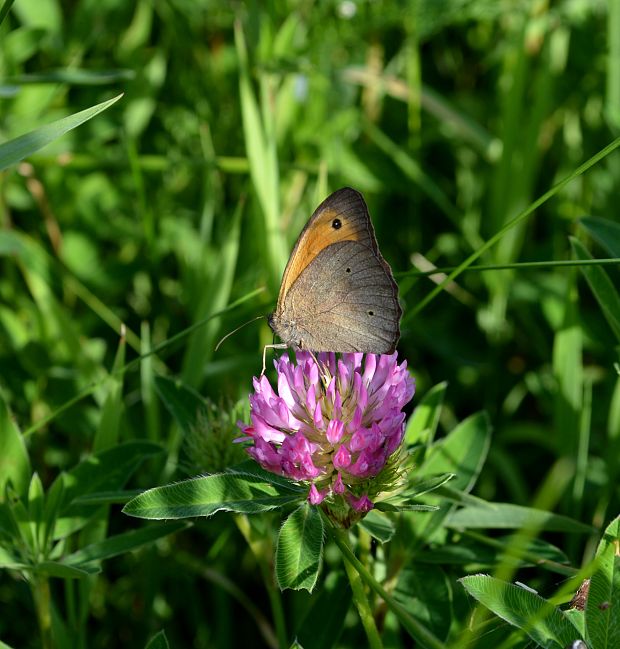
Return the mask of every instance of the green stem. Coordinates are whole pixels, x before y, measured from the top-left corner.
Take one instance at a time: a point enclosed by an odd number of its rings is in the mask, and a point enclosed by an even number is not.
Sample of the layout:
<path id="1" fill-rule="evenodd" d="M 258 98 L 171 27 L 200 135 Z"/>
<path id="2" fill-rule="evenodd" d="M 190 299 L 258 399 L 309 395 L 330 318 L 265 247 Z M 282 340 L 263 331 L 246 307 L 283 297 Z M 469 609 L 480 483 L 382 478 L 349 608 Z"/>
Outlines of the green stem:
<path id="1" fill-rule="evenodd" d="M 383 646 L 368 599 L 366 595 L 362 581 L 359 574 L 354 567 L 349 561 L 345 561 L 344 565 L 352 589 L 353 599 L 357 608 L 359 616 L 367 636 L 370 649 L 383 649 Z M 336 542 L 339 546 L 343 545 L 348 548 L 348 535 L 346 531 L 342 530 L 334 530 L 334 536 L 338 537 Z"/>
<path id="2" fill-rule="evenodd" d="M 596 258 L 594 259 L 549 260 L 545 261 L 517 262 L 506 264 L 474 265 L 470 265 L 464 270 L 471 271 L 523 270 L 532 269 L 540 269 L 588 266 L 620 265 L 620 258 Z M 452 266 L 448 267 L 439 267 L 425 271 L 414 269 L 408 271 L 394 272 L 395 278 L 408 277 L 427 277 L 440 274 L 445 274 L 454 271 L 457 267 Z"/>
<path id="3" fill-rule="evenodd" d="M 46 577 L 36 576 L 32 584 L 32 591 L 40 630 L 41 640 L 41 645 L 43 649 L 52 649 L 53 645 L 52 638 L 51 609 L 51 597 L 50 593 L 49 582 Z"/>
<path id="4" fill-rule="evenodd" d="M 404 607 L 397 602 L 375 579 L 357 558 L 348 545 L 345 533 L 341 530 L 332 527 L 331 532 L 334 539 L 345 559 L 345 562 L 351 565 L 365 583 L 384 600 L 386 604 L 410 635 L 425 647 L 432 649 L 446 649 L 445 645 L 438 639 L 425 627 L 409 614 Z"/>

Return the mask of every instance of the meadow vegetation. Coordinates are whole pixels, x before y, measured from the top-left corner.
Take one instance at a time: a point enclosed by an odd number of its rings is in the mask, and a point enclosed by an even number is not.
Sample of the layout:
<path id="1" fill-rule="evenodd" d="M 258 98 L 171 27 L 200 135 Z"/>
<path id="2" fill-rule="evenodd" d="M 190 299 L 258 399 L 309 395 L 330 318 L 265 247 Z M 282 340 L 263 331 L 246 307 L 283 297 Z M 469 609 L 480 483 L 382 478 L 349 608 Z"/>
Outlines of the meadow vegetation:
<path id="1" fill-rule="evenodd" d="M 220 0 L 14 0 L 0 5 L 0 224 L 0 579 L 0 639 L 10 647 L 151 647 L 289 647 L 369 647 L 369 631 L 351 597 L 352 575 L 342 537 L 328 537 L 315 591 L 279 589 L 273 578 L 274 547 L 284 512 L 218 514 L 172 522 L 147 522 L 124 515 L 121 507 L 142 490 L 231 467 L 245 457 L 232 443 L 238 418 L 248 422 L 248 395 L 272 334 L 265 319 L 248 325 L 214 351 L 220 337 L 254 316 L 272 312 L 284 266 L 296 237 L 315 207 L 331 190 L 350 185 L 365 194 L 382 252 L 395 273 L 403 312 L 398 360 L 406 359 L 417 384 L 407 436 L 420 477 L 456 473 L 456 477 L 422 501 L 440 510 L 385 513 L 352 530 L 349 541 L 364 569 L 434 638 L 407 623 L 370 587 L 367 609 L 385 647 L 566 647 L 564 616 L 541 630 L 544 611 L 529 619 L 518 580 L 560 609 L 602 564 L 613 601 L 586 634 L 592 648 L 620 646 L 620 572 L 612 556 L 620 507 L 620 300 L 618 293 L 620 152 L 620 0 L 474 0 L 225 2 Z M 12 140 L 123 94 L 81 125 L 44 133 L 49 139 Z M 457 581 L 480 572 L 495 576 L 493 595 L 483 583 Z M 437 289 L 444 276 L 458 266 L 461 271 Z"/>

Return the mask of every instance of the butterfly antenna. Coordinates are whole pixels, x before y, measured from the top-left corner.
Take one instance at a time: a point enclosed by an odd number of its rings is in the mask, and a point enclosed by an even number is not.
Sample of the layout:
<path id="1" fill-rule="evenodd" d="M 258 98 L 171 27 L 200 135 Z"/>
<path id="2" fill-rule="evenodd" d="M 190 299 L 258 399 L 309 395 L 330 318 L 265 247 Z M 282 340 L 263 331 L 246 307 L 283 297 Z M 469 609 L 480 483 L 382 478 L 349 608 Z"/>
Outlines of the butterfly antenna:
<path id="1" fill-rule="evenodd" d="M 247 325 L 260 319 L 268 317 L 264 315 L 260 315 L 242 324 L 236 328 L 232 331 L 228 333 L 222 338 L 219 341 L 215 347 L 214 351 L 217 352 L 222 343 L 228 338 L 234 334 Z"/>

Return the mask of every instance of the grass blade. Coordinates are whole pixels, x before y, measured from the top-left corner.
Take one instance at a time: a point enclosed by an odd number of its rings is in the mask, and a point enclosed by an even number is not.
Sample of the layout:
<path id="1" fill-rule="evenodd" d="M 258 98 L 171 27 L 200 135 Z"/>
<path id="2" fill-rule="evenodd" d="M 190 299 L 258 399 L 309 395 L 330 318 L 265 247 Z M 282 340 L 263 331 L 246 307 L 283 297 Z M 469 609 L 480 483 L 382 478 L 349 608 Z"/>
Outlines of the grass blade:
<path id="1" fill-rule="evenodd" d="M 0 145 L 0 170 L 5 169 L 41 149 L 45 146 L 108 108 L 119 100 L 123 95 L 121 94 L 109 100 L 34 130 Z"/>

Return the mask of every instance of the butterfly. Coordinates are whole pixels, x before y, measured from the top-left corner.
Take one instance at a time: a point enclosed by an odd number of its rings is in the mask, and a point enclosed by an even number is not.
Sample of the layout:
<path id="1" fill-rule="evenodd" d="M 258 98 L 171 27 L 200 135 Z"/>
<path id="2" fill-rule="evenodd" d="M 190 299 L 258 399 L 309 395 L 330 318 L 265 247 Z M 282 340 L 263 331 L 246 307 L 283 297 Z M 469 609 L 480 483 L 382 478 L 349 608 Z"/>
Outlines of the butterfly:
<path id="1" fill-rule="evenodd" d="M 402 311 L 398 301 L 398 288 L 388 264 L 380 253 L 367 206 L 360 192 L 345 186 L 327 197 L 317 208 L 300 234 L 284 271 L 275 311 L 268 316 L 269 325 L 285 344 L 276 347 L 291 346 L 316 352 L 362 352 L 380 354 L 393 353 L 400 336 L 399 323 Z"/>

